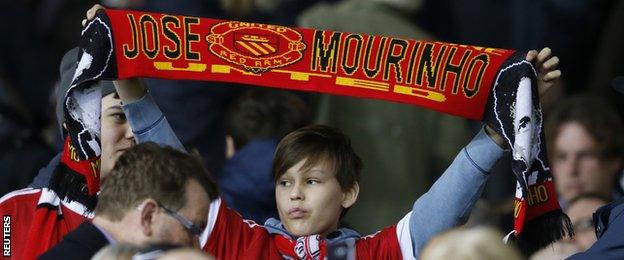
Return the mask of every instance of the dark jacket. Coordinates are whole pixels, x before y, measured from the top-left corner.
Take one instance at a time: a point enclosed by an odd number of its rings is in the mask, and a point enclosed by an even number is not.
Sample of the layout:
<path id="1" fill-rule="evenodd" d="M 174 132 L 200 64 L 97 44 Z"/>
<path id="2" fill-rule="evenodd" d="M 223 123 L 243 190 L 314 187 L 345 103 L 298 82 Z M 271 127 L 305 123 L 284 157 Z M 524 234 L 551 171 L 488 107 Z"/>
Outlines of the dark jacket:
<path id="1" fill-rule="evenodd" d="M 598 209 L 593 215 L 593 220 L 595 224 L 595 229 L 598 240 L 587 251 L 573 255 L 569 259 L 577 260 L 582 259 L 624 259 L 624 198 L 619 199 Z"/>
<path id="2" fill-rule="evenodd" d="M 89 259 L 97 253 L 101 249 L 109 244 L 109 242 L 102 232 L 89 221 L 85 221 L 74 230 L 66 235 L 65 236 L 62 241 L 37 258 L 40 259 Z"/>
<path id="3" fill-rule="evenodd" d="M 249 219 L 261 224 L 269 218 L 278 218 L 275 199 L 275 186 L 271 170 L 275 150 L 277 145 L 277 141 L 273 139 L 255 139 L 252 140 L 235 153 L 226 163 L 221 174 L 217 175 L 216 180 L 219 186 L 221 196 L 226 202 L 228 206 L 236 211 L 246 219 Z"/>
<path id="4" fill-rule="evenodd" d="M 62 153 L 58 153 L 49 163 L 46 167 L 40 169 L 38 173 L 34 179 L 33 179 L 32 183 L 27 186 L 35 189 L 48 188 L 49 186 L 50 179 L 51 179 L 55 169 L 60 163 L 60 161 Z"/>

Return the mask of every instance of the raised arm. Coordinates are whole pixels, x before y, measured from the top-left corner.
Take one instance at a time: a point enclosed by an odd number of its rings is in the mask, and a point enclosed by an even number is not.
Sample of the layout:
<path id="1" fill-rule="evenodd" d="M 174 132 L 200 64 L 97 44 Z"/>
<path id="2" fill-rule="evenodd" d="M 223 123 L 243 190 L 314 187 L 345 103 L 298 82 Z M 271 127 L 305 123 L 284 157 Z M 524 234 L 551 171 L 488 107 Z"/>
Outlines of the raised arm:
<path id="1" fill-rule="evenodd" d="M 496 162 L 503 156 L 504 150 L 489 137 L 482 129 L 465 148 L 461 151 L 443 174 L 424 195 L 415 202 L 410 216 L 409 227 L 414 256 L 418 257 L 421 250 L 428 241 L 440 232 L 456 226 L 466 221 L 471 212 L 474 205 L 480 196 L 489 176 L 489 172 Z"/>
<path id="2" fill-rule="evenodd" d="M 437 234 L 465 222 L 469 216 L 484 187 L 492 167 L 503 155 L 507 145 L 502 137 L 489 126 L 485 126 L 457 156 L 450 166 L 425 194 L 416 201 L 409 216 L 409 229 L 414 257 L 418 258 L 420 252 L 426 243 Z M 551 53 L 550 48 L 545 48 L 540 51 L 529 51 L 525 59 L 534 63 L 538 73 L 537 83 L 539 95 L 542 99 L 547 92 L 561 76 L 561 71 L 557 69 L 559 59 Z"/>
<path id="3" fill-rule="evenodd" d="M 151 141 L 163 145 L 167 145 L 181 151 L 186 151 L 184 147 L 172 129 L 164 115 L 147 90 L 147 88 L 141 79 L 135 78 L 126 80 L 114 81 L 115 88 L 122 102 L 122 108 L 127 118 L 137 143 L 141 143 Z"/>
<path id="4" fill-rule="evenodd" d="M 151 141 L 163 145 L 167 145 L 181 151 L 186 151 L 184 147 L 172 129 L 162 112 L 149 93 L 147 88 L 142 80 L 138 78 L 113 81 L 116 91 L 122 102 L 122 108 L 131 128 L 137 143 L 141 143 Z M 82 22 L 83 27 L 90 20 L 94 19 L 96 14 L 99 9 L 105 8 L 97 3 L 86 12 L 86 18 Z"/>

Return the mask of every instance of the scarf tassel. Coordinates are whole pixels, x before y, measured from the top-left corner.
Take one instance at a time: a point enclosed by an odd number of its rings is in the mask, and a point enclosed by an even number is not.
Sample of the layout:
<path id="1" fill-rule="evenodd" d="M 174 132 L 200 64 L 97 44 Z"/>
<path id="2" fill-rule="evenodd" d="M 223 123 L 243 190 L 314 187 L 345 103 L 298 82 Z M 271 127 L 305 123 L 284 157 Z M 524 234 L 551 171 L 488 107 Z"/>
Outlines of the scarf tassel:
<path id="1" fill-rule="evenodd" d="M 573 228 L 570 218 L 560 209 L 555 210 L 539 216 L 526 222 L 523 227 L 522 231 L 515 241 L 516 244 L 523 254 L 528 256 L 552 243 L 561 239 L 566 236 L 571 237 L 575 234 Z"/>

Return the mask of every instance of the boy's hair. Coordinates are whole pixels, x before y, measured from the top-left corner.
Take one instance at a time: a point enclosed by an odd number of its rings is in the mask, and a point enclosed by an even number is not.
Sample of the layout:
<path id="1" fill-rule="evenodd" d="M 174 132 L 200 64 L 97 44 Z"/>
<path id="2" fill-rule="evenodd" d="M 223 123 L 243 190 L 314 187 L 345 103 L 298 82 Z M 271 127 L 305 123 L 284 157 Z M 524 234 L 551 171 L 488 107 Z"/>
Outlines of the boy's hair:
<path id="1" fill-rule="evenodd" d="M 262 88 L 255 88 L 242 93 L 230 106 L 227 112 L 225 126 L 226 134 L 230 135 L 233 139 L 235 148 L 240 149 L 253 139 L 259 139 L 274 138 L 279 140 L 289 133 L 310 123 L 310 113 L 304 101 L 294 94 L 286 91 L 275 90 Z"/>
<path id="2" fill-rule="evenodd" d="M 211 200 L 216 199 L 218 191 L 214 182 L 209 179 L 208 172 L 197 158 L 169 147 L 162 147 L 152 142 L 146 142 L 135 146 L 121 155 L 109 175 L 103 179 L 97 205 L 95 211 L 96 215 L 103 215 L 113 221 L 118 221 L 122 219 L 127 211 L 137 206 L 144 199 L 151 198 L 171 209 L 176 211 L 186 205 L 186 186 L 189 180 L 196 180 L 204 189 Z"/>
<path id="3" fill-rule="evenodd" d="M 305 159 L 306 161 L 301 169 L 304 171 L 310 169 L 319 163 L 324 161 L 328 163 L 339 183 L 342 190 L 345 191 L 353 187 L 359 181 L 362 167 L 362 161 L 352 148 L 350 139 L 340 129 L 322 125 L 313 125 L 301 128 L 289 134 L 278 144 L 273 165 L 273 170 L 274 180 L 276 181 L 289 169 L 299 162 Z"/>
<path id="4" fill-rule="evenodd" d="M 554 148 L 554 143 L 556 138 L 561 130 L 561 126 L 567 123 L 577 123 L 583 126 L 583 127 L 596 142 L 599 148 L 599 153 L 602 158 L 618 158 L 624 155 L 624 127 L 620 116 L 606 101 L 597 97 L 586 97 L 578 96 L 561 101 L 548 116 L 545 126 L 546 132 L 547 145 Z M 548 152 L 554 152 L 553 148 Z"/>

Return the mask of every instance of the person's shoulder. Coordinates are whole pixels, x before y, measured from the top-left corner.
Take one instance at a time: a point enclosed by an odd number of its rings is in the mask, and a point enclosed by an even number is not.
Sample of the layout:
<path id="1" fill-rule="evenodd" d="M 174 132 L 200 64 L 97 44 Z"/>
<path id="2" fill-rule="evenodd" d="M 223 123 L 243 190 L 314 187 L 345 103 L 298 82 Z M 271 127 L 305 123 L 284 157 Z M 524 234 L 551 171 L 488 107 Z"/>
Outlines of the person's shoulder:
<path id="1" fill-rule="evenodd" d="M 23 205 L 23 202 L 28 202 L 32 201 L 35 205 L 37 201 L 41 192 L 41 189 L 29 188 L 25 188 L 18 190 L 5 194 L 0 200 L 0 205 L 14 204 L 17 205 Z"/>
<path id="2" fill-rule="evenodd" d="M 39 257 L 39 259 L 88 259 L 109 243 L 103 233 L 96 228 L 93 224 L 88 221 L 84 221 L 80 226 L 65 235 L 62 241 L 57 244 Z"/>

